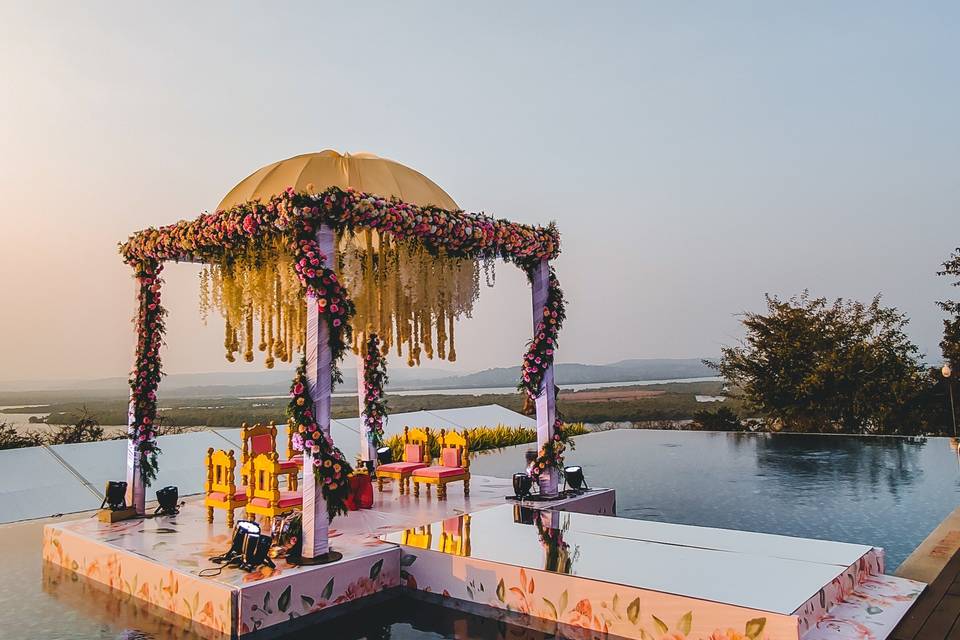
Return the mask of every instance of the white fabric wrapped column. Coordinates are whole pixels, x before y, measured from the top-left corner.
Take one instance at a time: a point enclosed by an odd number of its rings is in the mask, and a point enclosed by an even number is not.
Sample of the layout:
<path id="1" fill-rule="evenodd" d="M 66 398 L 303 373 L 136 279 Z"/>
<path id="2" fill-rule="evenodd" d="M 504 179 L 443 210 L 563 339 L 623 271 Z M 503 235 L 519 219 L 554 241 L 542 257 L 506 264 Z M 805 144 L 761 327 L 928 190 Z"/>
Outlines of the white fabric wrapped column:
<path id="1" fill-rule="evenodd" d="M 545 370 L 540 394 L 536 399 L 537 439 L 538 449 L 553 438 L 556 418 L 556 405 L 554 375 L 554 367 L 551 365 Z M 533 303 L 533 324 L 535 333 L 539 323 L 543 321 L 543 312 L 546 307 L 548 294 L 550 269 L 549 262 L 545 259 L 534 269 L 532 281 Z M 549 468 L 539 475 L 540 493 L 545 496 L 554 496 L 558 494 L 559 472 L 556 468 Z"/>
<path id="2" fill-rule="evenodd" d="M 365 422 L 364 408 L 365 388 L 364 382 L 365 372 L 365 365 L 366 345 L 361 345 L 361 353 L 357 359 L 358 408 L 360 420 L 360 435 L 359 452 L 361 461 L 368 462 L 375 460 L 375 453 L 369 439 L 369 430 Z"/>
<path id="3" fill-rule="evenodd" d="M 128 428 L 126 476 L 127 487 L 126 500 L 128 507 L 133 507 L 139 515 L 145 515 L 145 503 L 146 489 L 141 474 L 140 457 L 137 450 L 135 441 L 129 437 L 129 430 L 133 425 L 135 420 L 134 405 L 131 398 L 128 408 Z"/>
<path id="4" fill-rule="evenodd" d="M 329 327 L 319 312 L 315 297 L 309 296 L 307 300 L 306 353 L 306 371 L 308 386 L 314 402 L 314 416 L 325 437 L 329 436 L 332 394 L 332 354 L 329 341 Z M 329 550 L 328 530 L 329 522 L 326 505 L 320 485 L 315 479 L 312 463 L 313 455 L 304 451 L 303 506 L 302 518 L 303 538 L 302 556 L 308 560 L 327 554 Z M 333 229 L 327 225 L 321 225 L 315 237 L 328 266 L 334 265 L 336 261 Z"/>

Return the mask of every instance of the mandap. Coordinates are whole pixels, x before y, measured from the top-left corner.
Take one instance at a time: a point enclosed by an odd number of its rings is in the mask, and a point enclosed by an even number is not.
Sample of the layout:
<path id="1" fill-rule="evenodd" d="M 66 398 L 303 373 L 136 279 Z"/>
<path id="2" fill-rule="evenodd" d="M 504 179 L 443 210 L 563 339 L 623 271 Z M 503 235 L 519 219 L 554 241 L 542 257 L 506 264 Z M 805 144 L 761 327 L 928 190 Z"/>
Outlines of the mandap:
<path id="1" fill-rule="evenodd" d="M 287 412 L 304 456 L 303 513 L 305 559 L 322 559 L 328 552 L 328 521 L 345 510 L 350 465 L 330 438 L 331 393 L 340 376 L 338 365 L 349 350 L 356 354 L 358 366 L 358 401 L 363 420 L 361 458 L 372 463 L 383 435 L 385 356 L 393 349 L 413 367 L 424 357 L 455 360 L 455 320 L 470 313 L 484 275 L 492 285 L 492 262 L 498 258 L 522 268 L 531 283 L 533 298 L 533 335 L 523 356 L 519 388 L 535 403 L 539 452 L 534 470 L 544 495 L 556 494 L 566 439 L 556 409 L 552 366 L 565 311 L 562 292 L 550 262 L 561 251 L 557 228 L 532 226 L 463 211 L 431 180 L 404 165 L 369 154 L 341 154 L 331 150 L 290 158 L 261 168 L 232 188 L 214 213 L 135 233 L 119 248 L 124 261 L 134 270 L 138 299 L 136 356 L 130 379 L 127 468 L 128 502 L 144 513 L 146 490 L 158 470 L 157 399 L 166 312 L 161 304 L 162 270 L 166 261 L 201 263 L 201 311 L 217 308 L 224 318 L 224 344 L 227 359 L 253 361 L 255 350 L 263 353 L 266 366 L 300 357 Z"/>

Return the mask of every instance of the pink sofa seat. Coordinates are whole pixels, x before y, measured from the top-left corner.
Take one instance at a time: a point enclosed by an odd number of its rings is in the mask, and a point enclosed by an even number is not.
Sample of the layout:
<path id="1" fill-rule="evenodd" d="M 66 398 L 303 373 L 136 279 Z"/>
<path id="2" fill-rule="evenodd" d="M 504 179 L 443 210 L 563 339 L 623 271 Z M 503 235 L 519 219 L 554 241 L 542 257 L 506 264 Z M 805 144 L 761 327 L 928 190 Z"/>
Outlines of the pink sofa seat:
<path id="1" fill-rule="evenodd" d="M 395 462 L 392 463 L 381 465 L 376 469 L 379 471 L 391 472 L 398 473 L 410 473 L 416 470 L 427 467 L 426 463 L 418 462 Z"/>
<path id="2" fill-rule="evenodd" d="M 280 496 L 277 507 L 281 508 L 299 506 L 302 504 L 302 497 L 299 492 L 287 491 L 280 491 Z M 269 507 L 270 503 L 269 499 L 261 497 L 256 497 L 249 501 L 251 505 L 259 507 Z"/>
<path id="3" fill-rule="evenodd" d="M 437 478 L 446 478 L 466 475 L 466 469 L 459 467 L 445 467 L 440 465 L 428 467 L 415 472 L 414 477 Z"/>
<path id="4" fill-rule="evenodd" d="M 291 471 L 302 467 L 302 457 L 298 457 L 287 460 L 283 460 L 279 461 L 279 464 L 281 471 Z"/>
<path id="5" fill-rule="evenodd" d="M 207 498 L 214 500 L 223 502 L 227 501 L 228 495 L 224 492 L 215 491 L 207 494 Z M 238 487 L 233 497 L 233 501 L 246 501 L 246 489 Z"/>

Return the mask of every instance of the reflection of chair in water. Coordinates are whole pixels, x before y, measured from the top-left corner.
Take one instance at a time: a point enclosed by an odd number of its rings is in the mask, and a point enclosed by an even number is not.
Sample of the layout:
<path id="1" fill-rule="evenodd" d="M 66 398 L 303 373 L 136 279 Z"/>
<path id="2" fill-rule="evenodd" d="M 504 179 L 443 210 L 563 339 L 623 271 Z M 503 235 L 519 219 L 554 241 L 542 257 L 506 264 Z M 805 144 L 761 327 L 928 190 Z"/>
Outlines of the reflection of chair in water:
<path id="1" fill-rule="evenodd" d="M 424 549 L 430 549 L 432 540 L 431 524 L 418 527 L 406 529 L 402 532 L 401 539 L 401 544 L 408 546 Z"/>
<path id="2" fill-rule="evenodd" d="M 237 464 L 233 451 L 215 450 L 210 447 L 205 458 L 206 468 L 205 496 L 204 503 L 207 509 L 207 521 L 213 523 L 214 508 L 227 510 L 227 524 L 230 529 L 234 526 L 234 510 L 245 505 L 247 501 L 247 494 L 246 487 L 237 487 L 235 483 L 235 471 Z"/>
<path id="3" fill-rule="evenodd" d="M 415 496 L 419 496 L 419 483 L 427 484 L 428 496 L 430 484 L 437 484 L 437 500 L 445 500 L 447 496 L 447 483 L 463 481 L 464 485 L 464 496 L 469 497 L 469 450 L 466 432 L 462 435 L 455 431 L 447 432 L 441 428 L 440 441 L 440 465 L 433 466 L 415 470 L 411 476 Z"/>
<path id="4" fill-rule="evenodd" d="M 378 491 L 382 492 L 384 478 L 390 478 L 395 479 L 399 487 L 399 493 L 404 494 L 408 488 L 411 474 L 416 470 L 426 467 L 430 464 L 430 454 L 428 442 L 429 428 L 417 429 L 410 429 L 405 425 L 404 430 L 404 444 L 402 461 L 385 464 L 376 468 Z"/>
<path id="5" fill-rule="evenodd" d="M 466 557 L 470 555 L 470 515 L 466 514 L 465 515 L 447 519 L 443 521 L 443 528 L 440 538 L 440 551 L 451 554 Z"/>

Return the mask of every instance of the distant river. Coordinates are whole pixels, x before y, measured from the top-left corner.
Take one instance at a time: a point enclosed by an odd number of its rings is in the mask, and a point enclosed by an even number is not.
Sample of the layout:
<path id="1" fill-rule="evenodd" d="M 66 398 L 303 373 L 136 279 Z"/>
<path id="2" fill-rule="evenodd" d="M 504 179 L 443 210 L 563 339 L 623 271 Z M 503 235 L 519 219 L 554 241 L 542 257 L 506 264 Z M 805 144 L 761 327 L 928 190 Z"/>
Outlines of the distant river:
<path id="1" fill-rule="evenodd" d="M 688 383 L 721 381 L 722 377 L 712 376 L 710 377 L 702 377 L 671 379 L 589 383 L 560 385 L 563 391 L 573 391 L 605 388 L 653 385 L 671 383 Z M 489 387 L 485 388 L 422 389 L 393 391 L 387 388 L 388 395 L 409 396 L 438 395 L 467 395 L 478 396 L 492 394 L 508 394 L 517 393 L 516 387 Z M 287 394 L 281 395 L 249 396 L 239 398 L 245 400 L 257 400 L 287 398 Z M 349 392 L 337 392 L 332 395 L 335 397 L 351 397 L 357 394 L 354 390 Z"/>

